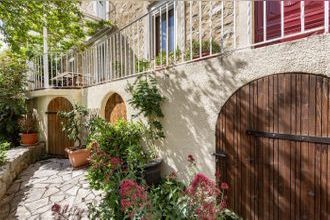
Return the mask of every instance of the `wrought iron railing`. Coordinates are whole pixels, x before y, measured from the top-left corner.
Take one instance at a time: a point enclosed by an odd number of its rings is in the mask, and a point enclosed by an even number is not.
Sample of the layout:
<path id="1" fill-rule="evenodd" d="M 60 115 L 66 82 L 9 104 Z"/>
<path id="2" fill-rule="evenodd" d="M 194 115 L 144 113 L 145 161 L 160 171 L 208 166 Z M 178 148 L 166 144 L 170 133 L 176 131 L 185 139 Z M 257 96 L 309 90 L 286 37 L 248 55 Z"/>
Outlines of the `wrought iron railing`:
<path id="1" fill-rule="evenodd" d="M 320 34 L 329 32 L 329 1 L 320 2 L 316 5 L 309 5 L 311 1 L 282 1 L 238 1 L 232 0 L 216 1 L 180 1 L 172 0 L 156 5 L 146 14 L 124 27 L 104 36 L 90 45 L 82 52 L 77 53 L 73 52 L 65 54 L 47 53 L 48 68 L 43 68 L 44 57 L 35 58 L 29 75 L 31 84 L 30 90 L 52 87 L 57 88 L 69 88 L 95 85 L 161 69 L 166 67 L 204 59 L 220 55 L 225 52 L 240 49 L 251 49 L 305 37 L 315 33 Z M 295 15 L 298 7 L 299 15 Z"/>

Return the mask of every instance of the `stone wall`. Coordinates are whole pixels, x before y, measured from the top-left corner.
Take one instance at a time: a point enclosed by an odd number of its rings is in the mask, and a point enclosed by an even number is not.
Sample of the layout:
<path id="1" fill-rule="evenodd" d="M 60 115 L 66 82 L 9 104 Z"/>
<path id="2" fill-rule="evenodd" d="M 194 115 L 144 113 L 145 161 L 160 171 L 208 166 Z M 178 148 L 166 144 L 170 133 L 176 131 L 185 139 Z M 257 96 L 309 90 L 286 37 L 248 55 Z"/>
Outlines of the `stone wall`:
<path id="1" fill-rule="evenodd" d="M 190 48 L 190 43 L 191 39 L 198 42 L 200 32 L 202 40 L 208 42 L 212 38 L 216 44 L 221 45 L 221 34 L 223 31 L 224 37 L 223 45 L 227 48 L 231 47 L 233 43 L 233 22 L 234 18 L 233 13 L 233 1 L 223 1 L 223 12 L 222 9 L 222 1 L 180 1 L 176 3 L 177 37 L 177 45 L 180 50 L 183 51 Z M 109 18 L 115 25 L 117 29 L 120 29 L 130 24 L 131 24 L 120 33 L 123 41 L 127 40 L 127 45 L 129 50 L 133 51 L 134 55 L 140 59 L 153 57 L 153 48 L 149 46 L 153 43 L 152 29 L 153 25 L 151 15 L 148 15 L 138 20 L 132 24 L 131 23 L 140 17 L 146 14 L 155 7 L 156 9 L 159 5 L 159 2 L 145 1 L 110 1 L 109 6 Z M 173 2 L 170 1 L 168 7 L 169 9 L 173 7 Z M 199 7 L 201 3 L 201 25 L 199 18 L 200 16 Z M 162 12 L 165 12 L 165 6 L 162 7 Z M 159 13 L 159 10 L 156 10 L 151 13 Z M 236 5 L 237 13 L 240 5 Z M 116 44 L 119 45 L 119 40 L 116 40 Z M 121 43 L 122 47 L 124 47 L 125 43 Z M 121 48 L 122 52 L 125 48 Z"/>
<path id="2" fill-rule="evenodd" d="M 45 152 L 45 146 L 44 142 L 34 146 L 28 147 L 19 147 L 11 149 L 8 152 L 7 158 L 8 158 L 7 162 L 2 166 L 0 166 L 0 199 L 2 198 L 13 181 L 19 174 L 31 164 L 39 160 Z"/>
<path id="3" fill-rule="evenodd" d="M 110 0 L 109 3 L 109 18 L 119 29 L 129 24 L 139 17 L 147 13 L 148 11 L 148 7 L 150 3 L 150 1 L 144 1 L 140 0 L 134 1 L 120 1 Z"/>
<path id="4" fill-rule="evenodd" d="M 203 41 L 208 41 L 212 38 L 219 46 L 222 39 L 220 39 L 222 31 L 224 35 L 224 45 L 229 48 L 232 44 L 233 30 L 233 1 L 224 1 L 223 6 L 223 12 L 222 9 L 222 5 L 221 1 L 194 1 L 190 2 L 185 2 L 184 12 L 185 18 L 185 31 L 186 47 L 189 47 L 190 39 L 190 34 L 193 40 L 199 41 L 199 33 Z M 201 7 L 201 26 L 200 23 L 200 5 Z M 192 28 L 192 33 L 190 33 L 190 25 Z M 222 25 L 222 15 L 223 17 L 223 28 Z M 191 16 L 191 22 L 189 21 Z M 191 9 L 191 15 L 190 12 L 190 7 Z"/>

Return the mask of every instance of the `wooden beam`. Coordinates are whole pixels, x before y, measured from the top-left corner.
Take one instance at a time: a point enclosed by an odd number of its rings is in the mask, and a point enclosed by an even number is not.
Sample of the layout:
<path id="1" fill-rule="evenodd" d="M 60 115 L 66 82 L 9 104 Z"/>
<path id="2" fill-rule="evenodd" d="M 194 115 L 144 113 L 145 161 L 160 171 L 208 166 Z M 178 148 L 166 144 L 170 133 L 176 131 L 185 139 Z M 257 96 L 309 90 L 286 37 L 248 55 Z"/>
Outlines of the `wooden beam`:
<path id="1" fill-rule="evenodd" d="M 326 137 L 315 136 L 299 135 L 292 134 L 276 133 L 260 131 L 252 130 L 248 130 L 245 132 L 249 135 L 251 135 L 257 137 L 261 137 L 275 139 L 279 139 L 292 141 L 305 142 L 315 143 L 326 144 L 330 144 L 330 138 Z"/>

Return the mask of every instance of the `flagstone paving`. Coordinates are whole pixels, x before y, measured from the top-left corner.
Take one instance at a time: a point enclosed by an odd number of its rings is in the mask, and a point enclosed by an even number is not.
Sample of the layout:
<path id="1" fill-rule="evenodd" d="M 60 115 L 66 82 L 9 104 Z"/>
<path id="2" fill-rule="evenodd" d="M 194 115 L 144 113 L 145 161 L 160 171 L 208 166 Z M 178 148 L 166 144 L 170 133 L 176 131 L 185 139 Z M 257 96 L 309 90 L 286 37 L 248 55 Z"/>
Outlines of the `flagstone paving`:
<path id="1" fill-rule="evenodd" d="M 100 191 L 91 190 L 85 176 L 86 174 L 86 169 L 75 169 L 71 167 L 68 160 L 64 159 L 50 159 L 46 160 L 40 161 L 30 166 L 19 175 L 0 202 L 0 219 L 52 219 L 52 215 L 51 208 L 54 203 L 60 204 L 61 206 L 68 205 L 72 207 L 76 206 L 85 210 L 84 215 L 87 219 L 87 207 L 88 203 L 98 203 L 101 199 L 102 195 Z"/>

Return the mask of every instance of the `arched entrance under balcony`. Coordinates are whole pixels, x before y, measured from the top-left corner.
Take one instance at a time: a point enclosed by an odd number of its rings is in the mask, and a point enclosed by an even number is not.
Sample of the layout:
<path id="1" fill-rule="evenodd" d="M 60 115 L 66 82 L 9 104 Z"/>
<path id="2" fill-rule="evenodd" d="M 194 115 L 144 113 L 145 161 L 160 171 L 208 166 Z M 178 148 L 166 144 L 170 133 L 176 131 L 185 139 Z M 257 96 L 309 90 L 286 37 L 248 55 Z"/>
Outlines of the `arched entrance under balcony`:
<path id="1" fill-rule="evenodd" d="M 105 106 L 105 118 L 108 122 L 113 123 L 117 122 L 120 119 L 127 120 L 127 116 L 126 107 L 125 103 L 123 99 L 119 94 L 115 93 L 113 93 L 108 99 Z"/>
<path id="2" fill-rule="evenodd" d="M 58 115 L 58 112 L 63 111 L 70 111 L 74 108 L 73 107 L 69 100 L 63 97 L 59 97 L 52 99 L 48 106 L 48 112 L 47 110 L 48 120 L 48 153 L 55 156 L 62 157 L 66 156 L 65 149 L 65 148 L 72 147 L 74 143 L 68 139 L 66 135 L 62 130 L 61 121 Z"/>

